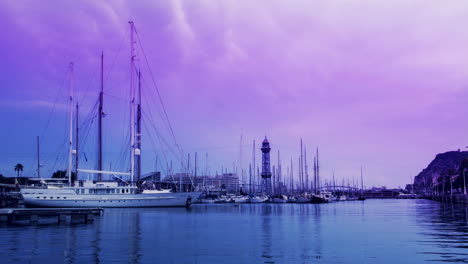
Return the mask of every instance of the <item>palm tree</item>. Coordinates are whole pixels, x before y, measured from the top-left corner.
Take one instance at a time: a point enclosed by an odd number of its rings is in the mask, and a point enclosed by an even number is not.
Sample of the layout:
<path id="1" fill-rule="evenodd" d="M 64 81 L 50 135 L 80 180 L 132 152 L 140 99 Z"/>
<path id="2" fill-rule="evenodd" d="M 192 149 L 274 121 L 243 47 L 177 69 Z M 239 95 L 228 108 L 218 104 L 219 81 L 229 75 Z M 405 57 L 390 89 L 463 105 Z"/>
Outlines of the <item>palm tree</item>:
<path id="1" fill-rule="evenodd" d="M 19 163 L 17 164 L 16 165 L 14 169 L 17 173 L 17 177 L 19 177 L 20 172 L 22 172 L 24 167 L 23 166 L 23 165 Z"/>

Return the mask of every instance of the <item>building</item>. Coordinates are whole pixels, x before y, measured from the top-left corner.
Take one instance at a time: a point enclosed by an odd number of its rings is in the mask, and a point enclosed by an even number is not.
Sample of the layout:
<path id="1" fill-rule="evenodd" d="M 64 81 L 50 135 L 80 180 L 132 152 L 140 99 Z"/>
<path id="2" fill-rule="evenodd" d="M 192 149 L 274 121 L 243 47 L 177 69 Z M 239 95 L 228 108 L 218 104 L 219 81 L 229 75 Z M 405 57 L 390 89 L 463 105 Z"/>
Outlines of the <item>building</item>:
<path id="1" fill-rule="evenodd" d="M 239 189 L 239 178 L 237 174 L 233 173 L 224 173 L 213 177 L 207 176 L 194 176 L 189 173 L 178 173 L 166 176 L 163 181 L 169 183 L 176 185 L 193 186 L 194 189 L 201 190 L 222 190 L 230 192 L 237 192 Z"/>

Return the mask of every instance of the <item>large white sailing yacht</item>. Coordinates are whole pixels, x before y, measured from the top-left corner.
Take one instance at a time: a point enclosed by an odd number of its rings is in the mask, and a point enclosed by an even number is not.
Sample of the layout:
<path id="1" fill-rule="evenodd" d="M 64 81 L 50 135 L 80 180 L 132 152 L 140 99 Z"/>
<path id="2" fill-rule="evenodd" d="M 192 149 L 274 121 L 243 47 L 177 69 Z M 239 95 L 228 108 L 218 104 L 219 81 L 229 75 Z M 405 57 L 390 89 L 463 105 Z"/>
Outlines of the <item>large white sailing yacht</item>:
<path id="1" fill-rule="evenodd" d="M 99 170 L 75 169 L 79 172 L 99 174 L 98 181 L 79 181 L 77 180 L 72 183 L 72 157 L 78 153 L 73 147 L 73 64 L 70 64 L 70 99 L 69 103 L 70 111 L 70 133 L 67 176 L 68 176 L 68 184 L 60 185 L 47 185 L 44 187 L 27 187 L 21 188 L 21 193 L 24 199 L 25 205 L 29 207 L 150 207 L 180 207 L 189 206 L 191 202 L 199 197 L 202 192 L 179 192 L 173 193 L 166 190 L 160 191 L 154 190 L 142 191 L 134 184 L 135 162 L 135 158 L 140 161 L 140 147 L 136 140 L 140 141 L 140 131 L 135 132 L 135 100 L 134 75 L 135 69 L 134 40 L 133 35 L 135 31 L 133 22 L 130 20 L 131 58 L 130 84 L 131 98 L 130 102 L 131 106 L 131 143 L 130 172 L 122 172 L 102 171 L 102 165 L 99 166 Z M 130 176 L 130 183 L 123 184 L 116 181 L 108 182 L 101 181 L 101 174 L 106 174 L 111 175 L 117 178 L 121 176 Z M 141 170 L 138 165 L 138 172 Z M 101 91 L 101 101 L 102 99 L 102 89 Z"/>

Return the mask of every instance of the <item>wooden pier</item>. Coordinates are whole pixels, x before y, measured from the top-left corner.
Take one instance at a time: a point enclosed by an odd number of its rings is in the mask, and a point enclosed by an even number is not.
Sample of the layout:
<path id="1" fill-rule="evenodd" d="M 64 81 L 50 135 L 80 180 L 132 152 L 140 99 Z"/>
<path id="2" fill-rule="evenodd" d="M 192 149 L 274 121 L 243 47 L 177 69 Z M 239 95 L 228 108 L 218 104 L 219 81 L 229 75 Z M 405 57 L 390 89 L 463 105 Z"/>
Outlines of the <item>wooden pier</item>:
<path id="1" fill-rule="evenodd" d="M 99 208 L 7 208 L 5 209 L 0 209 L 0 222 L 7 222 L 11 224 L 17 223 L 17 221 L 24 220 L 29 220 L 29 223 L 34 224 L 38 223 L 40 218 L 49 218 L 57 217 L 57 223 L 62 223 L 71 222 L 73 218 L 82 218 L 85 224 L 94 221 L 94 215 L 102 215 L 103 209 Z"/>

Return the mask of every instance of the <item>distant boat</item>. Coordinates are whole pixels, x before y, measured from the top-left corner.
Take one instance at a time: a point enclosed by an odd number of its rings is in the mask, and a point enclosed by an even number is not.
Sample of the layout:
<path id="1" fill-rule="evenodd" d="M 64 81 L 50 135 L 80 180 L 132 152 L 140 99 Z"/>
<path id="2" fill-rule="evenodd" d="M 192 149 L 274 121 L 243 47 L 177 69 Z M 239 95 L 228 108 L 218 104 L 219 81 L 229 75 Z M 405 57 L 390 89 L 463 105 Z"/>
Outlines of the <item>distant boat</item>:
<path id="1" fill-rule="evenodd" d="M 200 203 L 207 204 L 215 203 L 216 200 L 215 199 L 203 198 L 199 200 L 202 202 Z"/>
<path id="2" fill-rule="evenodd" d="M 266 196 L 254 196 L 249 198 L 249 203 L 263 203 L 267 201 L 268 199 L 268 197 Z"/>
<path id="3" fill-rule="evenodd" d="M 280 195 L 272 197 L 271 201 L 274 203 L 286 203 L 288 201 L 288 197 L 284 195 Z"/>
<path id="4" fill-rule="evenodd" d="M 335 200 L 335 198 L 331 192 L 325 191 L 321 191 L 318 196 L 323 199 L 327 202 L 331 202 Z"/>
<path id="5" fill-rule="evenodd" d="M 311 202 L 311 198 L 306 196 L 297 196 L 295 200 L 296 203 L 309 203 Z"/>
<path id="6" fill-rule="evenodd" d="M 406 193 L 398 193 L 400 194 L 396 197 L 399 199 L 415 199 L 419 198 L 419 195 L 412 193 L 404 194 Z"/>
<path id="7" fill-rule="evenodd" d="M 247 203 L 249 199 L 247 196 L 236 196 L 231 199 L 233 199 L 235 203 Z"/>

